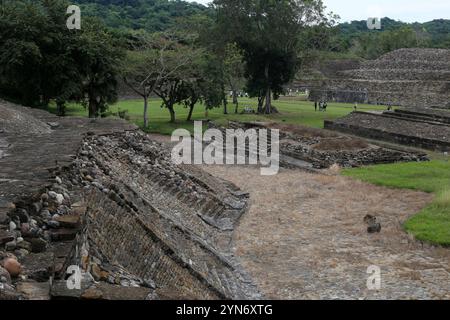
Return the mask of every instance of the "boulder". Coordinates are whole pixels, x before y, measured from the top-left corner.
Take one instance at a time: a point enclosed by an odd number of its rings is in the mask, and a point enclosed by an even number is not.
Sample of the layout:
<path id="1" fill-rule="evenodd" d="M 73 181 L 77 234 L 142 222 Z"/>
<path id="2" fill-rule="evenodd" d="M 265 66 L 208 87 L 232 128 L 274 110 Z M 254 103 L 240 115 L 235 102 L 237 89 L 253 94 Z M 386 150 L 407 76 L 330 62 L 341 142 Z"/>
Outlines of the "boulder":
<path id="1" fill-rule="evenodd" d="M 45 251 L 47 246 L 47 242 L 44 240 L 40 238 L 31 238 L 33 239 L 28 239 L 28 241 L 31 245 L 31 252 L 35 253 L 39 253 Z"/>
<path id="2" fill-rule="evenodd" d="M 10 275 L 10 276 L 14 278 L 19 276 L 22 270 L 22 266 L 21 265 L 16 259 L 10 258 L 6 258 L 3 263 L 4 270 L 5 269 L 6 269 Z"/>
<path id="3" fill-rule="evenodd" d="M 64 196 L 61 194 L 57 194 L 56 198 L 56 202 L 60 205 L 64 202 Z"/>
<path id="4" fill-rule="evenodd" d="M 95 288 L 96 287 L 92 287 L 88 289 L 81 295 L 82 300 L 83 299 L 88 300 L 99 300 L 103 298 L 103 293 L 102 291 Z"/>
<path id="5" fill-rule="evenodd" d="M 8 271 L 4 268 L 0 266 L 0 283 L 5 283 L 10 284 L 11 282 L 11 277 Z"/>
<path id="6" fill-rule="evenodd" d="M 11 218 L 13 219 L 17 217 L 20 221 L 22 223 L 27 223 L 30 219 L 30 217 L 27 211 L 28 210 L 22 209 L 17 209 L 16 211 L 11 214 Z"/>
<path id="7" fill-rule="evenodd" d="M 91 278 L 90 274 L 81 272 L 81 278 L 80 289 L 75 288 L 73 289 L 69 289 L 67 280 L 60 280 L 52 282 L 51 293 L 51 297 L 55 299 L 80 299 L 83 293 L 92 286 L 94 280 Z"/>
<path id="8" fill-rule="evenodd" d="M 24 249 L 28 251 L 29 252 L 33 251 L 32 250 L 32 246 L 30 242 L 26 241 L 22 241 L 18 243 L 17 244 L 17 248 L 22 249 Z"/>
<path id="9" fill-rule="evenodd" d="M 14 235 L 11 233 L 4 230 L 0 230 L 0 245 L 2 245 L 6 244 L 6 243 L 14 240 Z"/>
<path id="10" fill-rule="evenodd" d="M 56 230 L 53 230 L 51 233 L 51 237 L 52 241 L 67 241 L 74 240 L 76 236 L 78 231 L 75 229 L 60 229 Z"/>
<path id="11" fill-rule="evenodd" d="M 17 226 L 18 225 L 14 222 L 12 220 L 9 224 L 9 229 L 11 233 L 13 231 L 16 230 Z"/>
<path id="12" fill-rule="evenodd" d="M 58 223 L 59 221 L 60 226 L 64 228 L 69 228 L 74 229 L 79 227 L 80 225 L 80 216 L 78 215 L 63 215 L 65 216 L 60 216 L 55 219 Z"/>
<path id="13" fill-rule="evenodd" d="M 101 269 L 97 264 L 93 264 L 91 267 L 91 273 L 93 277 L 96 281 L 105 281 L 108 279 L 109 273 Z"/>
<path id="14" fill-rule="evenodd" d="M 20 230 L 23 237 L 27 237 L 31 235 L 31 228 L 29 223 L 23 223 L 22 225 L 21 223 Z"/>
<path id="15" fill-rule="evenodd" d="M 36 301 L 37 300 L 50 300 L 50 286 L 48 282 L 41 282 L 43 283 L 35 282 L 30 282 L 26 281 L 28 282 L 20 282 L 17 286 L 17 291 L 23 295 L 25 299 L 30 300 Z"/>
<path id="16" fill-rule="evenodd" d="M 42 206 L 43 207 L 41 202 L 36 202 L 32 204 L 33 214 L 34 215 L 40 214 L 38 213 L 42 210 Z"/>
<path id="17" fill-rule="evenodd" d="M 14 240 L 12 241 L 11 241 L 7 243 L 6 242 L 5 249 L 8 251 L 14 251 L 16 249 L 17 245 L 16 241 Z"/>
<path id="18" fill-rule="evenodd" d="M 8 211 L 3 209 L 4 208 L 0 208 L 0 224 L 7 224 L 9 221 Z"/>

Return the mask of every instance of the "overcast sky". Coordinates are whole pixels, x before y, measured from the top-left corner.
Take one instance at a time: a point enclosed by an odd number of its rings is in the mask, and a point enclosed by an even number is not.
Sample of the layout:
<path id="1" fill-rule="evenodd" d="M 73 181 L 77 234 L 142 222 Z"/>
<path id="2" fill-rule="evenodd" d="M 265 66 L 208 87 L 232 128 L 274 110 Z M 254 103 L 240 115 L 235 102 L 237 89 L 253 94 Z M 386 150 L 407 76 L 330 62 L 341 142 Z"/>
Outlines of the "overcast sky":
<path id="1" fill-rule="evenodd" d="M 396 20 L 400 20 L 406 22 L 423 22 L 430 21 L 434 19 L 450 19 L 450 0 L 323 0 L 328 9 L 339 15 L 342 21 L 360 20 L 364 20 L 370 17 L 389 17 Z M 206 4 L 211 0 L 196 0 L 196 2 Z"/>

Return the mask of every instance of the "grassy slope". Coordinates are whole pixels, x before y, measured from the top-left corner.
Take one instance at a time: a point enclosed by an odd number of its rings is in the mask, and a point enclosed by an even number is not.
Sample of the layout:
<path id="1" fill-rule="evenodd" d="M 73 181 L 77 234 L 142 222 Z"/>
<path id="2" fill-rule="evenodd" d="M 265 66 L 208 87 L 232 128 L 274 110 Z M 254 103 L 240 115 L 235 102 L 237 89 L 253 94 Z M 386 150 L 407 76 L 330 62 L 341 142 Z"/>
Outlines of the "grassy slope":
<path id="1" fill-rule="evenodd" d="M 414 235 L 417 239 L 445 246 L 450 246 L 450 162 L 447 160 L 434 160 L 427 163 L 402 163 L 372 166 L 354 169 L 343 170 L 343 174 L 365 181 L 376 184 L 396 188 L 402 188 L 418 190 L 437 194 L 434 202 L 423 210 L 418 214 L 410 218 L 405 224 L 405 229 Z"/>

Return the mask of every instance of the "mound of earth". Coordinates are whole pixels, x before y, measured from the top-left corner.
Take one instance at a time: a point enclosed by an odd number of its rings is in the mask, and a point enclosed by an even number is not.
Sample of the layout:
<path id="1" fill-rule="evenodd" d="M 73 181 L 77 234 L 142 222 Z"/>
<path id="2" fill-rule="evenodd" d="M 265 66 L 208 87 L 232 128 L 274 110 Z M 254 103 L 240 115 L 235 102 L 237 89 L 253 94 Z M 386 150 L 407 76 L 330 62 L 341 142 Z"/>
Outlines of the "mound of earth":
<path id="1" fill-rule="evenodd" d="M 0 100 L 0 132 L 10 133 L 15 134 L 46 134 L 51 132 L 51 127 L 46 123 L 34 117 L 28 113 L 26 108 L 20 107 L 5 101 Z"/>

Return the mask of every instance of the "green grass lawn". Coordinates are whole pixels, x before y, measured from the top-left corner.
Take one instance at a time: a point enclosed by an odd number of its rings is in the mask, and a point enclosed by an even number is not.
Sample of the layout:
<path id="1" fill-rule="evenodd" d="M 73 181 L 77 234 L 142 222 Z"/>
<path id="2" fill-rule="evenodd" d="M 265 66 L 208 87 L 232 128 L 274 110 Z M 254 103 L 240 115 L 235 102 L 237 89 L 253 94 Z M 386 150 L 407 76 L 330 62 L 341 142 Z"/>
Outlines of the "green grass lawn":
<path id="1" fill-rule="evenodd" d="M 218 108 L 208 111 L 208 117 L 206 117 L 204 108 L 201 104 L 197 105 L 193 115 L 193 120 L 199 120 L 210 119 L 215 121 L 219 124 L 226 124 L 229 120 L 250 121 L 272 121 L 281 122 L 289 124 L 299 124 L 319 128 L 323 128 L 324 119 L 332 120 L 348 114 L 353 110 L 353 104 L 335 103 L 328 103 L 327 112 L 315 112 L 313 102 L 285 100 L 282 99 L 274 102 L 280 113 L 271 115 L 248 115 L 234 114 L 234 105 L 229 104 L 229 114 L 224 116 L 222 108 Z M 177 123 L 173 124 L 169 123 L 169 113 L 167 109 L 160 107 L 161 101 L 153 98 L 150 102 L 149 114 L 150 126 L 146 131 L 155 133 L 170 134 L 177 128 L 185 128 L 189 130 L 193 129 L 193 123 L 186 121 L 188 110 L 180 106 L 176 106 Z M 127 110 L 132 121 L 141 127 L 143 126 L 143 100 L 128 100 L 126 101 L 121 101 L 109 108 L 110 112 L 116 113 L 120 110 L 122 111 Z M 87 112 L 81 105 L 75 104 L 67 104 L 67 116 L 87 116 Z M 245 107 L 251 107 L 256 110 L 257 105 L 256 99 L 240 98 L 240 111 Z M 363 105 L 359 105 L 359 110 L 385 110 L 384 106 Z M 50 107 L 50 111 L 55 112 L 55 107 Z"/>
<path id="2" fill-rule="evenodd" d="M 426 163 L 402 163 L 371 166 L 354 169 L 347 169 L 342 171 L 344 175 L 352 177 L 378 185 L 386 186 L 394 188 L 399 188 L 419 190 L 436 194 L 434 202 L 416 215 L 410 218 L 404 225 L 406 231 L 411 233 L 419 240 L 445 246 L 450 246 L 450 162 L 443 160 L 433 160 Z"/>

